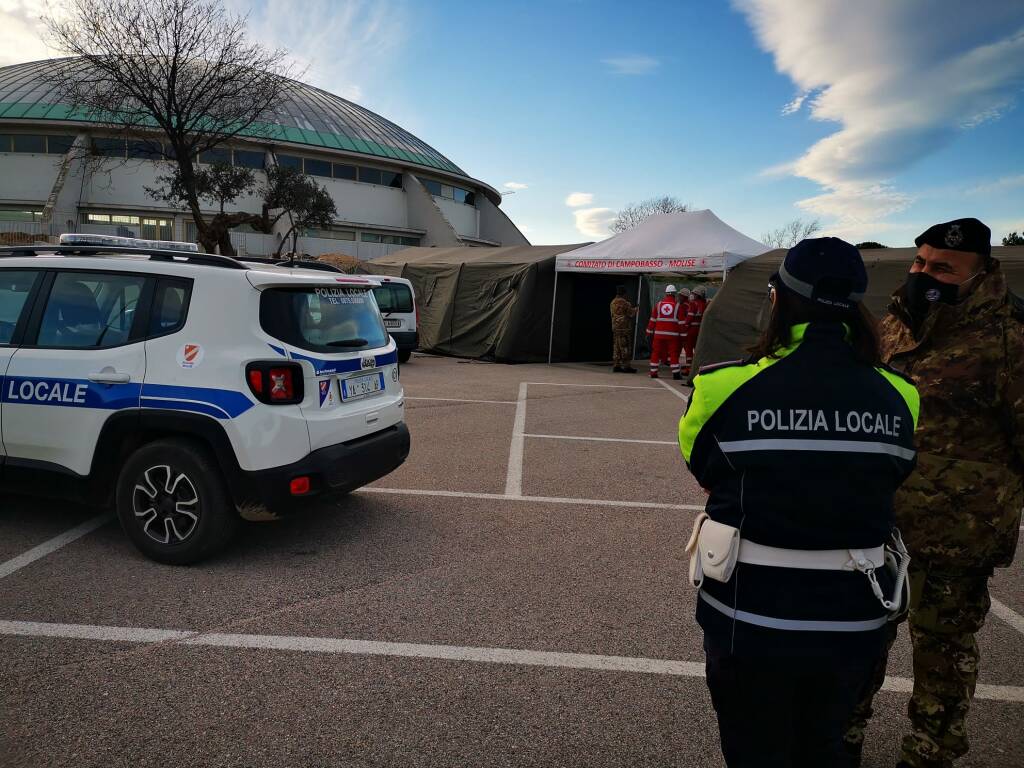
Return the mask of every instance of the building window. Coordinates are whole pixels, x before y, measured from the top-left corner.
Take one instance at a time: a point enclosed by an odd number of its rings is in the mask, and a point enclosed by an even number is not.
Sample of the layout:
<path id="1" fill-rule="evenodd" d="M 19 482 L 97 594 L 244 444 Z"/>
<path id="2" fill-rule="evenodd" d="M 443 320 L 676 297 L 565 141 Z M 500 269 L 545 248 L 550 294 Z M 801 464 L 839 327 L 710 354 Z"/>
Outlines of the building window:
<path id="1" fill-rule="evenodd" d="M 234 165 L 259 170 L 263 170 L 265 166 L 265 153 L 261 151 L 234 149 Z"/>
<path id="2" fill-rule="evenodd" d="M 53 154 L 67 154 L 71 149 L 75 141 L 75 136 L 65 136 L 51 135 L 47 137 L 47 152 Z"/>
<path id="3" fill-rule="evenodd" d="M 42 135 L 13 134 L 13 152 L 18 153 L 37 153 L 44 154 L 46 151 L 46 137 Z"/>
<path id="4" fill-rule="evenodd" d="M 361 234 L 361 241 L 368 243 L 381 243 L 381 236 L 378 234 L 365 232 Z"/>
<path id="5" fill-rule="evenodd" d="M 126 158 L 126 145 L 124 139 L 104 138 L 94 138 L 92 142 L 92 151 L 93 155 L 107 157 L 122 158 Z"/>
<path id="6" fill-rule="evenodd" d="M 411 246 L 419 246 L 420 242 L 420 237 L 408 237 L 404 236 L 400 238 L 402 245 Z"/>
<path id="7" fill-rule="evenodd" d="M 309 175 L 325 177 L 331 178 L 332 174 L 331 162 L 317 159 L 305 158 L 304 163 L 305 173 Z"/>
<path id="8" fill-rule="evenodd" d="M 216 148 L 204 152 L 199 155 L 199 163 L 211 165 L 217 164 L 232 165 L 232 153 L 230 149 L 222 148 Z"/>
<path id="9" fill-rule="evenodd" d="M 423 185 L 430 194 L 434 196 L 441 196 L 442 192 L 442 185 L 436 181 L 427 179 L 429 180 L 423 180 Z"/>
<path id="10" fill-rule="evenodd" d="M 288 155 L 277 155 L 277 164 L 281 167 L 293 168 L 301 172 L 302 170 L 302 158 L 300 157 Z"/>
<path id="11" fill-rule="evenodd" d="M 364 167 L 358 167 L 358 179 L 360 182 L 381 185 L 381 173 L 380 169 Z"/>
<path id="12" fill-rule="evenodd" d="M 30 209 L 0 209 L 0 221 L 17 222 L 37 222 L 42 220 L 42 211 Z"/>
<path id="13" fill-rule="evenodd" d="M 385 186 L 401 189 L 402 187 L 402 174 L 390 171 L 381 171 L 381 183 Z"/>
<path id="14" fill-rule="evenodd" d="M 96 213 L 90 212 L 83 215 L 85 224 L 114 226 L 118 228 L 118 234 L 156 240 L 173 240 L 173 221 L 169 218 L 117 213 Z"/>
<path id="15" fill-rule="evenodd" d="M 127 142 L 127 156 L 130 159 L 157 160 L 164 158 L 164 151 L 163 146 L 160 142 L 148 140 L 131 140 Z"/>
<path id="16" fill-rule="evenodd" d="M 357 170 L 355 166 L 335 163 L 333 166 L 333 175 L 335 179 L 342 179 L 354 181 L 357 179 Z"/>
<path id="17" fill-rule="evenodd" d="M 311 229 L 306 231 L 308 237 L 351 241 L 355 241 L 355 231 L 351 230 L 335 229 L 324 230 L 320 229 Z"/>

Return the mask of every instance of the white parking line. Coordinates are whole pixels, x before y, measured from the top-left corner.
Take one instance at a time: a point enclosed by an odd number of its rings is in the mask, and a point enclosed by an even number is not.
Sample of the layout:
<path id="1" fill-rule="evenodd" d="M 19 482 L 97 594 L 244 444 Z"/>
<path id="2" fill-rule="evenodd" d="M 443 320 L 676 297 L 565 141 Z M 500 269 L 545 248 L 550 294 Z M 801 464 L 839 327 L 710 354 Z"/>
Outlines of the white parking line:
<path id="1" fill-rule="evenodd" d="M 704 662 L 499 648 L 474 647 L 316 637 L 188 632 L 180 630 L 7 621 L 0 620 L 0 635 L 146 643 L 178 643 L 189 646 L 305 652 L 331 654 L 370 655 L 499 664 L 700 678 L 704 676 Z M 975 698 L 1005 702 L 1024 703 L 1024 686 L 978 685 Z M 882 690 L 906 693 L 912 690 L 912 680 L 900 677 L 887 677 Z"/>
<path id="2" fill-rule="evenodd" d="M 527 433 L 523 437 L 530 438 L 583 441 L 613 442 L 622 443 L 632 443 L 675 446 L 677 443 L 673 441 L 662 441 L 631 439 L 577 436 L 573 436 L 542 434 L 533 434 Z"/>
<path id="3" fill-rule="evenodd" d="M 991 609 L 993 613 L 1020 633 L 1024 635 L 1024 617 L 1017 613 L 1000 601 L 991 597 Z"/>
<path id="4" fill-rule="evenodd" d="M 476 399 L 443 398 L 431 397 L 410 397 L 406 396 L 404 400 L 413 401 L 426 401 L 449 402 L 463 403 L 486 404 L 516 405 L 517 401 L 480 400 Z"/>
<path id="5" fill-rule="evenodd" d="M 115 516 L 111 513 L 105 513 L 89 520 L 55 537 L 50 539 L 15 557 L 0 564 L 0 579 L 8 576 L 20 569 L 56 551 L 66 545 L 82 537 L 113 520 Z"/>
<path id="6" fill-rule="evenodd" d="M 657 382 L 663 387 L 667 389 L 675 395 L 683 400 L 684 402 L 689 403 L 689 396 L 685 394 L 678 389 L 674 387 L 664 380 L 658 379 Z"/>
<path id="7" fill-rule="evenodd" d="M 517 497 L 522 495 L 523 458 L 524 454 L 524 436 L 526 421 L 526 412 L 528 383 L 521 383 L 519 389 L 510 448 L 505 491 L 505 496 Z"/>
<path id="8" fill-rule="evenodd" d="M 355 493 L 369 493 L 395 495 L 424 496 L 493 500 L 587 506 L 602 506 L 626 508 L 696 511 L 703 511 L 705 507 L 701 505 L 675 504 L 651 502 L 536 496 L 511 496 L 503 494 L 421 489 L 402 489 L 382 487 L 364 487 Z"/>
<path id="9" fill-rule="evenodd" d="M 544 382 L 525 382 L 530 385 L 567 387 L 580 388 L 604 388 L 621 389 L 644 390 L 654 392 L 660 392 L 659 387 L 603 384 L 588 384 L 566 383 Z"/>

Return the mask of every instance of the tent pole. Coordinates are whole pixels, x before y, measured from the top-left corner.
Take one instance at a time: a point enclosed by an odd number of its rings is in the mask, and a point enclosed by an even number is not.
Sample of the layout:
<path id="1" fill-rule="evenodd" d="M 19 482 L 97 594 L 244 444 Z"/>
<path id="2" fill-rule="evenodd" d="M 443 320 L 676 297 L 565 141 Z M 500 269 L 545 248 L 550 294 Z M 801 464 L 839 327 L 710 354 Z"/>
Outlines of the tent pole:
<path id="1" fill-rule="evenodd" d="M 557 297 L 558 276 L 559 274 L 556 267 L 553 293 L 551 313 L 551 318 L 549 340 L 548 365 L 552 364 L 553 337 L 555 320 L 555 312 Z"/>
<path id="2" fill-rule="evenodd" d="M 636 348 L 638 340 L 638 329 L 640 321 L 639 313 L 634 321 L 634 337 L 632 349 L 632 357 L 631 361 L 636 358 Z M 638 289 L 636 303 L 637 312 L 639 311 L 642 292 L 642 286 L 643 276 L 642 273 L 638 275 Z"/>

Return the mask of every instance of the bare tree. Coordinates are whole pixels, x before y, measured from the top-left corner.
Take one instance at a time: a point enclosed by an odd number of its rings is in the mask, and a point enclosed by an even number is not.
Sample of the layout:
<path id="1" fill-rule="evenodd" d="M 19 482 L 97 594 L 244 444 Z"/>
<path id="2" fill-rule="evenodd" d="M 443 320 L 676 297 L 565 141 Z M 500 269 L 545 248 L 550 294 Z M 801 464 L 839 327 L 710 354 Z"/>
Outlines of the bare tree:
<path id="1" fill-rule="evenodd" d="M 821 230 L 821 223 L 817 220 L 808 221 L 799 219 L 795 219 L 779 228 L 763 233 L 760 239 L 762 243 L 773 248 L 791 248 L 802 240 L 810 237 Z"/>
<path id="2" fill-rule="evenodd" d="M 61 101 L 86 119 L 130 140 L 161 141 L 161 155 L 176 166 L 181 196 L 196 225 L 200 244 L 210 252 L 218 246 L 233 254 L 223 218 L 206 221 L 201 211 L 195 162 L 198 155 L 243 135 L 269 135 L 266 126 L 282 101 L 291 73 L 284 50 L 270 50 L 248 39 L 245 17 L 228 13 L 221 0 L 64 0 L 63 6 L 43 19 L 56 49 L 79 58 L 55 62 L 46 75 Z"/>
<path id="3" fill-rule="evenodd" d="M 631 203 L 617 213 L 616 219 L 610 226 L 611 232 L 620 233 L 634 228 L 653 215 L 663 213 L 686 212 L 693 206 L 687 203 L 682 203 L 677 197 L 665 195 L 644 200 L 638 203 Z"/>

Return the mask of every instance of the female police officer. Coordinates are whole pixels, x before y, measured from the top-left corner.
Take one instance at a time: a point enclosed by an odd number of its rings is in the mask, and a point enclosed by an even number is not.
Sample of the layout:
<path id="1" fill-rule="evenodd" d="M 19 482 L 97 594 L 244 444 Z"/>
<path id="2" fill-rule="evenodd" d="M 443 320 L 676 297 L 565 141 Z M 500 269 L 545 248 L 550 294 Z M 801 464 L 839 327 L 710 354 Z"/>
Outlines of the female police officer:
<path id="1" fill-rule="evenodd" d="M 836 238 L 806 239 L 790 250 L 770 285 L 772 308 L 769 325 L 750 361 L 707 367 L 696 377 L 688 411 L 680 423 L 679 442 L 688 466 L 710 497 L 691 538 L 691 576 L 698 585 L 697 619 L 704 631 L 707 680 L 718 719 L 723 752 L 729 766 L 846 766 L 848 758 L 840 740 L 849 715 L 868 681 L 885 641 L 885 624 L 898 606 L 897 576 L 885 567 L 885 551 L 892 571 L 903 559 L 885 544 L 905 553 L 893 532 L 893 493 L 913 469 L 918 396 L 911 382 L 880 366 L 875 322 L 860 303 L 868 282 L 865 268 L 857 248 Z"/>

